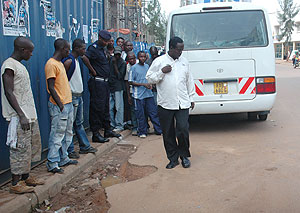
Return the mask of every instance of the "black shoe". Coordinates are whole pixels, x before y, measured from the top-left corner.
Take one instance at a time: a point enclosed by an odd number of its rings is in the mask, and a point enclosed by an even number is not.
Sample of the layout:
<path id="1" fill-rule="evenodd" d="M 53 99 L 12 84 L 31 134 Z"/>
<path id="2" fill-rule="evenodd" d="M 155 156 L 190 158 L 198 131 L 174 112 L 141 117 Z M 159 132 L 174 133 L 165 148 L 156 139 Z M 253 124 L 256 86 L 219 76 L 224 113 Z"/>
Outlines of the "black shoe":
<path id="1" fill-rule="evenodd" d="M 55 174 L 56 173 L 63 174 L 64 172 L 65 171 L 61 168 L 56 167 L 53 169 L 48 171 L 54 173 Z"/>
<path id="2" fill-rule="evenodd" d="M 74 152 L 69 153 L 68 156 L 70 159 L 79 159 L 80 157 L 78 153 L 74 151 Z"/>
<path id="3" fill-rule="evenodd" d="M 191 164 L 189 159 L 186 157 L 180 157 L 182 161 L 182 164 L 183 168 L 189 168 Z"/>
<path id="4" fill-rule="evenodd" d="M 155 131 L 155 135 L 161 135 L 163 134 Z"/>
<path id="5" fill-rule="evenodd" d="M 177 166 L 178 164 L 179 166 L 179 162 L 177 161 L 171 161 L 167 164 L 166 168 L 169 169 L 171 169 Z"/>
<path id="6" fill-rule="evenodd" d="M 80 154 L 96 153 L 98 150 L 97 149 L 93 147 L 89 147 L 89 149 L 85 150 L 80 150 L 79 153 Z"/>
<path id="7" fill-rule="evenodd" d="M 115 132 L 111 130 L 105 130 L 104 135 L 105 138 L 112 137 L 118 137 L 116 138 L 121 137 L 121 134 Z"/>
<path id="8" fill-rule="evenodd" d="M 78 161 L 76 160 L 70 160 L 70 161 L 60 167 L 64 167 L 70 165 L 77 165 L 78 163 Z"/>
<path id="9" fill-rule="evenodd" d="M 104 137 L 99 133 L 95 133 L 94 135 L 93 133 L 92 140 L 94 142 L 102 143 L 109 142 L 109 139 L 105 137 Z"/>

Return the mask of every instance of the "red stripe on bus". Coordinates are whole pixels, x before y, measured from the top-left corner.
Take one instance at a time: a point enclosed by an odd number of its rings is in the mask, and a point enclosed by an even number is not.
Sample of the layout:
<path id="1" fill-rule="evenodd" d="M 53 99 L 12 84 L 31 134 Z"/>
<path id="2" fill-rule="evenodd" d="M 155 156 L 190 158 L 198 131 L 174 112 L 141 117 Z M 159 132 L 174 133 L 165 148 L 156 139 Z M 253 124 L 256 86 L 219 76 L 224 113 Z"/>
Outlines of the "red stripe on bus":
<path id="1" fill-rule="evenodd" d="M 256 87 L 254 87 L 254 88 L 251 93 L 251 94 L 255 94 L 256 92 Z"/>
<path id="2" fill-rule="evenodd" d="M 199 79 L 200 82 L 203 86 L 203 79 Z"/>
<path id="3" fill-rule="evenodd" d="M 247 81 L 245 85 L 243 87 L 239 93 L 240 94 L 244 94 L 249 87 L 252 82 L 253 82 L 254 78 L 255 77 L 250 77 Z"/>
<path id="4" fill-rule="evenodd" d="M 195 88 L 196 92 L 198 95 L 199 96 L 204 96 L 204 95 L 201 90 L 200 90 L 196 84 L 195 83 Z"/>

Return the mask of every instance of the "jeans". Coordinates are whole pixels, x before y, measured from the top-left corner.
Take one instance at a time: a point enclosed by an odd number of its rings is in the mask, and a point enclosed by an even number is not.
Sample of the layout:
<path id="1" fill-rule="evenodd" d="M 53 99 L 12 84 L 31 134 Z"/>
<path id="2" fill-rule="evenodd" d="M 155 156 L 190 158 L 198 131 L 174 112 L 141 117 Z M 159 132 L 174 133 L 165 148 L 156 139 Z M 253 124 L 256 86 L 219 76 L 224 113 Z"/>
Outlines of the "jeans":
<path id="1" fill-rule="evenodd" d="M 153 91 L 153 96 L 155 104 L 156 106 L 157 104 L 157 91 Z"/>
<path id="2" fill-rule="evenodd" d="M 137 121 L 135 109 L 135 102 L 133 98 L 132 97 L 133 101 L 132 105 L 130 105 L 131 115 L 131 123 L 132 121 L 133 129 L 131 130 L 136 130 L 137 132 L 137 124 L 138 126 Z"/>
<path id="3" fill-rule="evenodd" d="M 138 124 L 138 135 L 147 135 L 147 134 L 148 121 L 147 123 L 148 115 L 153 125 L 154 129 L 156 133 L 161 134 L 162 132 L 157 112 L 157 107 L 154 102 L 154 98 L 152 97 L 147 97 L 149 98 L 140 99 L 136 99 L 134 100 L 135 104 L 136 115 Z"/>
<path id="4" fill-rule="evenodd" d="M 116 91 L 110 93 L 110 117 L 111 123 L 110 123 L 112 127 L 121 130 L 123 130 L 124 111 L 124 110 L 123 91 Z M 114 113 L 114 109 L 116 109 L 116 113 Z"/>
<path id="5" fill-rule="evenodd" d="M 82 96 L 72 96 L 72 102 L 74 111 L 73 116 L 74 117 L 73 130 L 76 134 L 79 144 L 80 150 L 88 150 L 90 147 L 90 143 L 87 136 L 84 128 L 83 125 L 84 118 L 83 117 L 83 101 Z M 74 152 L 74 137 L 68 149 L 68 153 L 70 153 Z"/>
<path id="6" fill-rule="evenodd" d="M 49 112 L 51 119 L 51 127 L 49 139 L 48 144 L 48 157 L 47 167 L 49 171 L 54 169 L 55 167 L 62 166 L 69 162 L 70 160 L 68 156 L 67 150 L 72 141 L 73 137 L 73 133 L 72 129 L 73 123 L 73 107 L 72 103 L 65 104 L 62 113 L 58 106 L 53 104 L 49 100 L 48 104 Z"/>

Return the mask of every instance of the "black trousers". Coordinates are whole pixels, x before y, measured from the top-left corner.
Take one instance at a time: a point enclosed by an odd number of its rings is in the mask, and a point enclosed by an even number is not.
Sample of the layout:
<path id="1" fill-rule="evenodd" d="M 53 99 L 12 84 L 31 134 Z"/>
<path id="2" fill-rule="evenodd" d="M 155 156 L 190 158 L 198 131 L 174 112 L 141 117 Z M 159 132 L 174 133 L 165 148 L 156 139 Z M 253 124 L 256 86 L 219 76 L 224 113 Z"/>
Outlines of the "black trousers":
<path id="1" fill-rule="evenodd" d="M 190 157 L 191 155 L 189 149 L 190 145 L 189 140 L 189 121 L 188 123 L 189 115 L 189 109 L 169 110 L 162 107 L 158 105 L 158 113 L 160 121 L 161 128 L 163 133 L 163 137 L 164 145 L 166 151 L 167 157 L 170 161 L 177 161 L 179 157 Z"/>
<path id="2" fill-rule="evenodd" d="M 88 82 L 88 86 L 90 94 L 89 118 L 89 120 L 90 128 L 93 133 L 98 132 L 102 127 L 106 130 L 112 129 L 111 128 L 110 124 L 109 105 L 109 101 L 110 93 L 109 86 L 108 82 L 95 80 L 94 78 L 90 78 Z"/>
<path id="3" fill-rule="evenodd" d="M 129 105 L 127 91 L 126 86 L 125 89 L 123 93 L 124 109 L 124 122 L 130 121 L 131 119 L 131 109 L 130 111 L 131 106 Z"/>

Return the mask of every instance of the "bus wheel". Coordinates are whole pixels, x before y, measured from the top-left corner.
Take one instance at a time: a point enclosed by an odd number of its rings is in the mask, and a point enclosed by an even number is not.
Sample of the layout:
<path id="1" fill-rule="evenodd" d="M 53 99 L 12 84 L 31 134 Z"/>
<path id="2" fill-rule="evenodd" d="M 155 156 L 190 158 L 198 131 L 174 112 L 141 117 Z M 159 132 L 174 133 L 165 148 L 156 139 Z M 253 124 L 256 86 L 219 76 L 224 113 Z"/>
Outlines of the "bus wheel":
<path id="1" fill-rule="evenodd" d="M 261 114 L 263 115 L 258 115 L 259 117 L 260 122 L 261 121 L 265 121 L 267 119 L 268 115 L 269 114 Z"/>
<path id="2" fill-rule="evenodd" d="M 251 121 L 256 121 L 257 119 L 257 113 L 252 112 L 248 112 L 248 120 Z"/>

